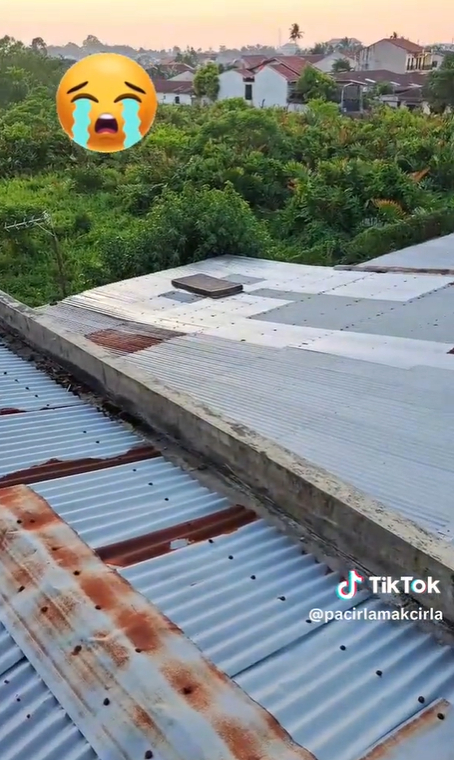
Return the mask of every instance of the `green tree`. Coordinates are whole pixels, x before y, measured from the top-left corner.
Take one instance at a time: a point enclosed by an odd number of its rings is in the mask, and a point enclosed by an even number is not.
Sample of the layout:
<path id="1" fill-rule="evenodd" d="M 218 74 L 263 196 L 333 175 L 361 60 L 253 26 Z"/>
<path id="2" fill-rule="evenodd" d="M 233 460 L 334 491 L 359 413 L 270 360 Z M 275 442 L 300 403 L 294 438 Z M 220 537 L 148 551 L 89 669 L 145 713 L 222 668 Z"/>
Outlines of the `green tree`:
<path id="1" fill-rule="evenodd" d="M 352 67 L 350 63 L 347 59 L 343 58 L 339 58 L 333 62 L 332 68 L 332 72 L 347 72 L 352 71 Z"/>
<path id="2" fill-rule="evenodd" d="M 454 53 L 447 53 L 439 69 L 433 71 L 428 74 L 426 85 L 423 89 L 423 95 L 426 99 L 432 112 L 440 114 L 444 113 L 446 109 L 454 107 Z"/>
<path id="3" fill-rule="evenodd" d="M 337 87 L 333 78 L 311 66 L 306 66 L 303 70 L 301 75 L 298 80 L 296 86 L 296 93 L 301 98 L 303 103 L 307 103 L 312 100 L 318 100 L 333 101 L 337 99 Z"/>
<path id="4" fill-rule="evenodd" d="M 293 23 L 290 28 L 289 33 L 289 40 L 295 43 L 300 40 L 303 36 L 303 32 L 301 30 L 299 24 L 295 23 Z"/>
<path id="5" fill-rule="evenodd" d="M 42 54 L 43 55 L 47 55 L 47 46 L 43 39 L 41 37 L 37 37 L 32 39 L 31 46 L 32 50 L 36 53 Z"/>
<path id="6" fill-rule="evenodd" d="M 309 53 L 313 55 L 320 55 L 324 54 L 324 55 L 328 54 L 332 51 L 332 47 L 325 42 L 317 42 L 311 49 L 310 47 Z"/>
<path id="7" fill-rule="evenodd" d="M 206 98 L 212 101 L 216 100 L 218 95 L 220 86 L 219 79 L 219 67 L 214 63 L 209 63 L 197 70 L 193 83 L 195 95 L 199 98 Z"/>

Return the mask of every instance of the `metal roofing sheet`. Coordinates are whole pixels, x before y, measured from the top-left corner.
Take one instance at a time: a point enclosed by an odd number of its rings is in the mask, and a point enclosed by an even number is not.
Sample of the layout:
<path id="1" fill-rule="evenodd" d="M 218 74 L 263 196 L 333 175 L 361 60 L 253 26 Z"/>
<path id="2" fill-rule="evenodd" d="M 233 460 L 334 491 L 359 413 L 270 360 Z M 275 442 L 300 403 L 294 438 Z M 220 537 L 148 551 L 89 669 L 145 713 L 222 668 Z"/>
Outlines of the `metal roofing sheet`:
<path id="1" fill-rule="evenodd" d="M 442 237 L 417 245 L 408 247 L 379 257 L 366 262 L 364 266 L 376 265 L 419 268 L 448 269 L 454 269 L 454 234 Z"/>
<path id="2" fill-rule="evenodd" d="M 25 414 L 0 416 L 0 478 L 50 461 L 67 461 L 81 459 L 114 457 L 128 452 L 133 446 L 143 442 L 142 438 L 87 405 L 69 408 L 29 412 Z"/>
<path id="3" fill-rule="evenodd" d="M 43 500 L 26 487 L 18 486 L 0 490 L 0 532 L 3 536 L 3 549 L 0 559 L 2 578 L 0 589 L 2 618 L 33 665 L 45 671 L 47 683 L 69 714 L 77 718 L 77 724 L 102 760 L 244 760 L 256 757 L 265 760 L 313 760 L 309 752 L 293 742 L 287 732 L 264 710 L 215 667 L 179 629 L 102 561 Z"/>
<path id="4" fill-rule="evenodd" d="M 96 755 L 75 725 L 66 714 L 1 624 L 0 625 L 0 755 L 3 760 L 21 760 L 31 757 L 36 760 L 96 760 Z"/>
<path id="5" fill-rule="evenodd" d="M 182 629 L 218 667 L 231 676 L 253 698 L 273 714 L 297 742 L 306 747 L 319 760 L 353 760 L 403 722 L 414 716 L 434 699 L 454 699 L 454 651 L 449 647 L 442 647 L 411 623 L 394 623 L 388 620 L 333 620 L 328 623 L 308 622 L 310 609 L 332 610 L 354 607 L 384 613 L 386 608 L 380 601 L 364 595 L 348 602 L 339 600 L 335 592 L 339 578 L 275 529 L 260 521 L 232 534 L 121 570 L 120 573 Z M 417 751 L 413 758 L 422 757 Z"/>
<path id="6" fill-rule="evenodd" d="M 339 359 L 309 352 L 252 347 L 246 344 L 198 337 L 175 340 L 131 357 L 128 361 L 174 388 L 185 391 L 232 419 L 252 428 L 298 454 L 326 468 L 385 504 L 443 535 L 450 535 L 454 518 L 452 495 L 454 491 L 454 386 L 444 372 L 419 379 L 417 370 L 408 370 Z M 245 387 L 253 387 L 255 392 L 245 394 Z"/>
<path id="7" fill-rule="evenodd" d="M 370 273 L 363 278 L 351 283 L 339 286 L 328 291 L 333 295 L 351 298 L 360 298 L 386 300 L 405 302 L 411 299 L 419 298 L 427 294 L 450 286 L 454 281 L 454 277 L 435 275 L 437 276 L 404 274 Z"/>
<path id="8" fill-rule="evenodd" d="M 47 408 L 77 406 L 82 403 L 79 398 L 55 383 L 46 375 L 30 363 L 21 359 L 13 354 L 5 347 L 0 344 L 0 416 L 8 412 L 37 410 Z"/>
<path id="9" fill-rule="evenodd" d="M 351 331 L 358 333 L 380 335 L 383 342 L 389 336 L 436 342 L 453 343 L 452 316 L 454 312 L 454 290 L 450 288 L 443 288 L 420 298 L 416 298 L 405 303 L 382 300 L 370 300 L 366 298 L 349 298 L 339 295 L 335 298 L 333 293 L 300 297 L 297 293 L 281 293 L 292 302 L 250 318 L 256 321 L 280 324 L 310 326 L 328 330 Z M 271 291 L 263 290 L 258 293 L 269 296 Z M 400 350 L 404 354 L 404 346 Z"/>
<path id="10" fill-rule="evenodd" d="M 44 498 L 59 515 L 91 546 L 100 547 L 209 515 L 229 507 L 229 501 L 218 494 L 210 492 L 178 467 L 160 458 L 124 465 L 91 473 L 84 473 L 51 481 L 33 484 L 33 490 Z"/>

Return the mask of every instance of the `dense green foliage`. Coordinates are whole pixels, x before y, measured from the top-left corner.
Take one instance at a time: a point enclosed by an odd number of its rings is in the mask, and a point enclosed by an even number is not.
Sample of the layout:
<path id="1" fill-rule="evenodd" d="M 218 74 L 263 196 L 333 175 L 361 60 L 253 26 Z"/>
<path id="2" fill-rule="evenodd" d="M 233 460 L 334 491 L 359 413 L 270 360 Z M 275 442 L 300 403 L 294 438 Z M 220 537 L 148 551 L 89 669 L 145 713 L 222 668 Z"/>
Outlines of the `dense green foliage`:
<path id="1" fill-rule="evenodd" d="M 0 288 L 33 305 L 60 298 L 62 291 L 74 292 L 106 282 L 220 254 L 239 254 L 327 264 L 365 259 L 454 229 L 454 151 L 452 118 L 383 109 L 360 120 L 343 117 L 334 103 L 313 102 L 305 115 L 270 109 L 253 109 L 241 101 L 222 101 L 210 107 L 160 107 L 153 130 L 139 146 L 113 156 L 89 153 L 72 144 L 59 127 L 53 98 L 64 64 L 46 57 L 45 52 L 26 49 L 5 39 L 0 47 Z M 63 260 L 63 278 L 57 265 Z"/>
<path id="2" fill-rule="evenodd" d="M 436 113 L 444 113 L 446 109 L 454 109 L 454 53 L 450 53 L 445 55 L 442 63 L 439 69 L 434 70 L 429 74 L 424 92 L 432 111 Z"/>

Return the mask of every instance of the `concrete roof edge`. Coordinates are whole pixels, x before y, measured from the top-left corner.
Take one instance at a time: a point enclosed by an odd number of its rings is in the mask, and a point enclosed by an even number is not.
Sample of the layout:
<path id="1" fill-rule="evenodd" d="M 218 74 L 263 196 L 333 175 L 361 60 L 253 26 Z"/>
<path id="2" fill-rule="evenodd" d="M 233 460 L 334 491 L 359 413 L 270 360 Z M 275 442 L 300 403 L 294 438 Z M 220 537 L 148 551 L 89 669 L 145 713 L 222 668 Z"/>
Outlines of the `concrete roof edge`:
<path id="1" fill-rule="evenodd" d="M 304 538 L 323 546 L 328 557 L 341 557 L 345 567 L 353 567 L 371 575 L 431 577 L 440 581 L 440 593 L 413 596 L 420 605 L 442 611 L 445 621 L 454 623 L 454 547 L 405 518 L 394 513 L 335 476 L 243 426 L 233 423 L 186 395 L 168 388 L 157 380 L 152 381 L 137 368 L 133 368 L 86 339 L 63 330 L 53 320 L 41 315 L 0 291 L 0 324 L 19 335 L 24 341 L 67 368 L 77 377 L 153 428 L 170 436 L 223 471 L 228 472 L 260 498 L 277 506 L 300 525 Z"/>

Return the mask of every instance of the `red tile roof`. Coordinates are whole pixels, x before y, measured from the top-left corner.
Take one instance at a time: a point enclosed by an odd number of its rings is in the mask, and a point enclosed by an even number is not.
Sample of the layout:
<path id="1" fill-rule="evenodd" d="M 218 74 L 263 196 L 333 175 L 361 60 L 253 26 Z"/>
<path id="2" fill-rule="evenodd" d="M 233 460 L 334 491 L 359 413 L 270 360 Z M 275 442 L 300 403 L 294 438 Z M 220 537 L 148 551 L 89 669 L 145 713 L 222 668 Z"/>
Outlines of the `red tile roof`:
<path id="1" fill-rule="evenodd" d="M 308 54 L 310 55 L 306 55 L 302 56 L 303 59 L 312 64 L 316 63 L 324 59 L 328 54 Z"/>
<path id="2" fill-rule="evenodd" d="M 179 81 L 154 78 L 152 79 L 156 92 L 164 94 L 193 94 L 193 83 L 189 81 Z"/>
<path id="3" fill-rule="evenodd" d="M 382 38 L 368 47 L 372 47 L 382 42 L 388 42 L 401 48 L 405 50 L 409 53 L 422 53 L 424 49 L 421 45 L 410 41 L 402 37 L 394 38 Z"/>
<path id="4" fill-rule="evenodd" d="M 254 68 L 262 64 L 266 61 L 270 60 L 269 57 L 262 55 L 246 55 L 241 57 L 240 62 L 243 63 L 245 68 L 250 69 Z"/>
<path id="5" fill-rule="evenodd" d="M 295 68 L 291 68 L 285 63 L 278 59 L 277 59 L 267 64 L 276 71 L 282 76 L 289 82 L 293 82 L 297 81 L 300 75 L 304 68 L 312 65 L 304 59 L 299 59 L 300 63 L 298 65 L 298 71 L 295 71 Z"/>

